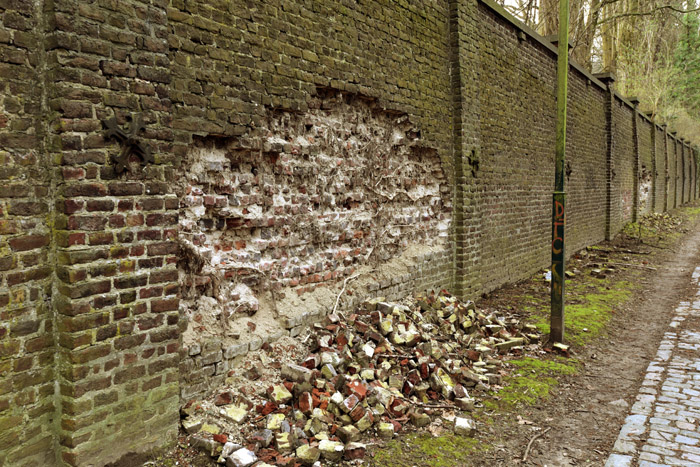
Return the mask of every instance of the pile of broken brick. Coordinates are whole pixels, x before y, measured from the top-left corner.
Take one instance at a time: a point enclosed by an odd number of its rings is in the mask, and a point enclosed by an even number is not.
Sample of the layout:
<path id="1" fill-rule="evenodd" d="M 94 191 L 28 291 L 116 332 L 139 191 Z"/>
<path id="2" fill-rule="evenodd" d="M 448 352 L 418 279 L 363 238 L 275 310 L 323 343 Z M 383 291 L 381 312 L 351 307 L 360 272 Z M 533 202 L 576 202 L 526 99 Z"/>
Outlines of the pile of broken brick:
<path id="1" fill-rule="evenodd" d="M 235 394 L 231 391 L 221 392 L 212 400 L 188 404 L 183 410 L 182 426 L 189 435 L 190 445 L 206 452 L 229 467 L 308 466 L 345 462 L 353 464 L 364 457 L 368 439 L 393 437 L 407 425 L 419 428 L 435 423 L 448 423 L 455 434 L 470 436 L 476 431 L 474 421 L 463 414 L 474 409 L 475 399 L 469 394 L 500 384 L 501 354 L 522 352 L 524 346 L 539 342 L 540 337 L 532 326 L 477 311 L 472 302 L 463 302 L 443 291 L 436 295 L 421 296 L 400 304 L 377 299 L 366 301 L 348 317 L 335 312 L 324 325 L 316 325 L 307 339 L 310 354 L 298 363 L 281 364 L 280 382 L 255 395 Z"/>

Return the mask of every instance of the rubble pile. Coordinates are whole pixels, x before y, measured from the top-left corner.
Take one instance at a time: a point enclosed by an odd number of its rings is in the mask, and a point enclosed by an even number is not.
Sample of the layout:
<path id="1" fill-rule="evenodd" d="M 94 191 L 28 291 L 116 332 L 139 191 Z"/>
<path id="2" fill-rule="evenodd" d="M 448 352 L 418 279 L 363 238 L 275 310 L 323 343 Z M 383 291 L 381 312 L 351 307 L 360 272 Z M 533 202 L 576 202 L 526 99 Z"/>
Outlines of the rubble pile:
<path id="1" fill-rule="evenodd" d="M 333 314 L 324 325 L 316 325 L 307 339 L 309 354 L 297 363 L 280 364 L 280 381 L 255 394 L 227 391 L 219 393 L 214 399 L 190 404 L 183 409 L 183 428 L 190 435 L 190 443 L 230 467 L 263 467 L 268 465 L 309 466 L 344 461 L 357 462 L 364 457 L 366 446 L 361 441 L 376 437 L 389 439 L 408 425 L 420 428 L 433 424 L 448 424 L 457 435 L 472 435 L 476 426 L 470 418 L 453 414 L 472 410 L 475 403 L 473 393 L 500 383 L 501 354 L 522 352 L 525 345 L 536 343 L 540 340 L 533 327 L 478 311 L 471 302 L 462 302 L 445 292 L 415 298 L 404 304 L 390 303 L 381 298 L 366 301 L 350 315 Z M 248 376 L 255 378 L 258 371 L 247 371 Z"/>
<path id="2" fill-rule="evenodd" d="M 644 216 L 642 218 L 639 222 L 645 227 L 662 232 L 668 232 L 676 230 L 676 228 L 682 224 L 682 217 L 676 216 L 666 213 L 652 213 Z"/>

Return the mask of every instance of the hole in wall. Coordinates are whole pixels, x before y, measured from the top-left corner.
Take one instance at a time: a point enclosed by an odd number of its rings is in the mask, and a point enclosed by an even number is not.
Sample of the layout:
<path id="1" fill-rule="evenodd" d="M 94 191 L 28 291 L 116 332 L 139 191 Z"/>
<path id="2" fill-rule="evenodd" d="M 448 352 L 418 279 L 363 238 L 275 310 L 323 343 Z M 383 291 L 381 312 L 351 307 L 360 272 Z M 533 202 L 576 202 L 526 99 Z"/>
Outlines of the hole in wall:
<path id="1" fill-rule="evenodd" d="M 373 100 L 322 89 L 304 114 L 270 109 L 264 125 L 247 135 L 233 138 L 207 137 L 194 139 L 177 186 L 181 197 L 180 240 L 190 252 L 181 267 L 182 302 L 188 316 L 188 334 L 210 334 L 240 338 L 249 331 L 241 318 L 254 317 L 258 332 L 273 328 L 281 318 L 301 311 L 287 305 L 306 295 L 323 295 L 322 287 L 337 284 L 361 267 L 376 266 L 392 259 L 412 244 L 431 248 L 446 241 L 450 219 L 450 193 L 437 151 L 421 141 L 421 133 L 404 114 L 380 109 Z M 306 306 L 323 306 L 322 299 L 307 300 Z"/>

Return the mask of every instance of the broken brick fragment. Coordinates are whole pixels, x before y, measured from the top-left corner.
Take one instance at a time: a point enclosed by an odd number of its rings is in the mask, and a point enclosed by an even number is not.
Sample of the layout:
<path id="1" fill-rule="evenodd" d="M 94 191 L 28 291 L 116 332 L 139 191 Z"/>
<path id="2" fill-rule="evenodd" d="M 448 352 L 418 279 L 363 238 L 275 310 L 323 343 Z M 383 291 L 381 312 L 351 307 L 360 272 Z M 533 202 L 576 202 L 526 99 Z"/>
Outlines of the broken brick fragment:
<path id="1" fill-rule="evenodd" d="M 309 392 L 305 392 L 300 395 L 298 402 L 298 407 L 300 411 L 306 415 L 309 415 L 312 411 L 314 406 L 314 402 L 312 396 Z"/>
<path id="2" fill-rule="evenodd" d="M 227 391 L 221 393 L 217 395 L 213 403 L 217 406 L 228 405 L 232 403 L 234 397 L 232 392 L 231 391 Z"/>
<path id="3" fill-rule="evenodd" d="M 270 401 L 269 401 L 264 404 L 265 405 L 259 406 L 257 406 L 256 409 L 259 408 L 258 412 L 262 415 L 267 415 L 277 410 L 278 406 L 274 403 Z"/>

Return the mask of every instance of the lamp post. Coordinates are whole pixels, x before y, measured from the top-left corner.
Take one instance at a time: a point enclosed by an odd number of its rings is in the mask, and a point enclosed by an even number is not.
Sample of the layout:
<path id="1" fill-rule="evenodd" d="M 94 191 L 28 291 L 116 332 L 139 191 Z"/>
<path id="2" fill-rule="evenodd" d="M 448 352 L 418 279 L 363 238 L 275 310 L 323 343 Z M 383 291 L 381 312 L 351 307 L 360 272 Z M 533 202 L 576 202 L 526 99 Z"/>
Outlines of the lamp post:
<path id="1" fill-rule="evenodd" d="M 569 0 L 560 0 L 559 7 L 559 24 L 557 74 L 557 111 L 556 132 L 555 185 L 553 194 L 552 217 L 552 240 L 551 249 L 552 255 L 551 284 L 550 342 L 559 343 L 563 342 L 565 328 L 564 323 L 565 253 L 565 227 L 566 223 L 565 208 L 565 169 L 567 94 L 568 72 L 568 48 Z"/>

